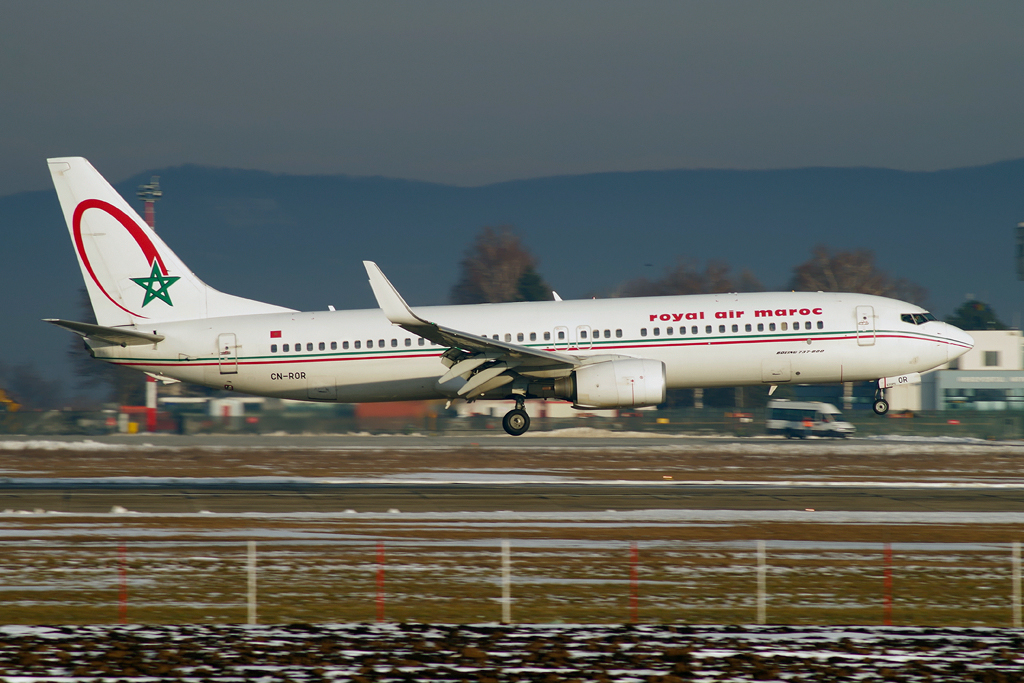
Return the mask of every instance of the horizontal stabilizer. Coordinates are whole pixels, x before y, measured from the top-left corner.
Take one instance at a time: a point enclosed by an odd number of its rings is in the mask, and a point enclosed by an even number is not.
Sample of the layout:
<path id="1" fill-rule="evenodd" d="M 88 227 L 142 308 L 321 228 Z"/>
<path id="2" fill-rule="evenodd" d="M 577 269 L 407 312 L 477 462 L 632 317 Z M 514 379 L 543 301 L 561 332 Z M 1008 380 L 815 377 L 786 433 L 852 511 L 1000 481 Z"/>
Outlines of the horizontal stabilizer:
<path id="1" fill-rule="evenodd" d="M 57 319 L 44 319 L 44 321 L 74 332 L 86 338 L 105 342 L 121 346 L 155 344 L 165 339 L 164 335 L 151 334 L 127 329 L 106 327 L 98 325 Z"/>

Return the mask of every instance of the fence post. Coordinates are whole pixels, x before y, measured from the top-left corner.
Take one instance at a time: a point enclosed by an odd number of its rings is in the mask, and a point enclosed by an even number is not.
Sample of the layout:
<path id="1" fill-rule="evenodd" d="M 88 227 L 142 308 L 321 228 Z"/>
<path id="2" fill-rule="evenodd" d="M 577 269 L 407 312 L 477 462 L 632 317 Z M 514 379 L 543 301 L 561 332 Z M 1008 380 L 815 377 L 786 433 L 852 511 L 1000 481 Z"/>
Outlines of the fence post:
<path id="1" fill-rule="evenodd" d="M 376 618 L 377 622 L 385 622 L 385 596 L 384 592 L 385 582 L 385 556 L 384 543 L 378 540 L 377 547 L 377 566 L 376 583 L 377 587 L 376 606 Z"/>
<path id="2" fill-rule="evenodd" d="M 630 563 L 631 567 L 630 574 L 630 586 L 631 590 L 630 599 L 630 623 L 638 623 L 638 568 L 639 558 L 637 541 L 631 542 Z"/>
<path id="3" fill-rule="evenodd" d="M 1011 551 L 1012 573 L 1012 620 L 1014 629 L 1022 626 L 1022 595 L 1021 548 L 1021 543 L 1016 541 L 1012 543 Z"/>
<path id="4" fill-rule="evenodd" d="M 119 546 L 119 620 L 121 624 L 127 624 L 127 598 L 128 600 L 126 575 L 127 569 L 126 544 L 122 541 Z"/>
<path id="5" fill-rule="evenodd" d="M 757 543 L 757 624 L 766 624 L 766 576 L 767 572 L 766 559 L 766 542 L 760 539 Z"/>
<path id="6" fill-rule="evenodd" d="M 247 597 L 248 615 L 247 622 L 250 626 L 257 624 L 257 565 L 256 542 L 251 540 L 248 543 L 247 566 L 247 573 L 248 583 Z"/>
<path id="7" fill-rule="evenodd" d="M 511 613 L 511 593 L 510 542 L 507 540 L 502 540 L 501 544 L 502 554 L 502 613 L 501 624 L 512 624 Z"/>
<path id="8" fill-rule="evenodd" d="M 884 563 L 883 594 L 883 622 L 885 626 L 892 626 L 893 589 L 892 562 L 892 552 L 891 543 L 885 542 L 883 551 Z"/>

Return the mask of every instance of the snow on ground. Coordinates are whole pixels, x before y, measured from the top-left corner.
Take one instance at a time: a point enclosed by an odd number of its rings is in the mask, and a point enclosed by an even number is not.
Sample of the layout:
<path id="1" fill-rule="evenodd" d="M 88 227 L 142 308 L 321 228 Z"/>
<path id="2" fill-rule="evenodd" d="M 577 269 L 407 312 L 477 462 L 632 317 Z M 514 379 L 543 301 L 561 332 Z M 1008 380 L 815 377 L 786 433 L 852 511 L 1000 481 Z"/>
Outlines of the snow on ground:
<path id="1" fill-rule="evenodd" d="M 612 625 L 386 624 L 294 624 L 286 626 L 152 626 L 148 625 L 94 626 L 0 627 L 0 668 L 5 681 L 90 681 L 123 678 L 132 680 L 231 681 L 245 680 L 346 681 L 587 681 L 658 682 L 886 680 L 907 682 L 1024 681 L 1024 641 L 1019 630 L 835 627 Z"/>

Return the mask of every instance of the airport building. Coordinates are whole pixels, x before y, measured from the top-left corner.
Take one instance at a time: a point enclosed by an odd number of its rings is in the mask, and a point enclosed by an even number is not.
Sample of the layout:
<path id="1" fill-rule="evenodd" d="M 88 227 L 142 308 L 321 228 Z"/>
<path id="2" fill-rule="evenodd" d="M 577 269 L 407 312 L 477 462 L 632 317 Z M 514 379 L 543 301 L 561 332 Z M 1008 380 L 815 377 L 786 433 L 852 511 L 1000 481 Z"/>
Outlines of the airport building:
<path id="1" fill-rule="evenodd" d="M 1020 330 L 990 330 L 986 331 L 970 331 L 976 342 L 975 347 L 959 358 L 935 371 L 924 375 L 919 389 L 921 410 L 1024 410 L 1024 358 L 1022 346 L 1022 334 Z"/>

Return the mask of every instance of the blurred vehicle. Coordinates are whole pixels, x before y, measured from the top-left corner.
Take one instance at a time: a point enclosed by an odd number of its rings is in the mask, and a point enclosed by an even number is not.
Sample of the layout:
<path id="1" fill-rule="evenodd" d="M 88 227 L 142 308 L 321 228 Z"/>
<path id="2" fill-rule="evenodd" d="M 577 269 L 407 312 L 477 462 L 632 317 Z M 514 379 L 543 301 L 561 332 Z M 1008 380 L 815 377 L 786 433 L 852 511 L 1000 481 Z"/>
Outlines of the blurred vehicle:
<path id="1" fill-rule="evenodd" d="M 820 402 L 799 402 L 780 399 L 768 401 L 767 408 L 766 431 L 770 434 L 781 434 L 789 438 L 806 438 L 810 436 L 845 438 L 855 432 L 855 426 L 844 420 L 841 411 L 832 404 Z"/>

